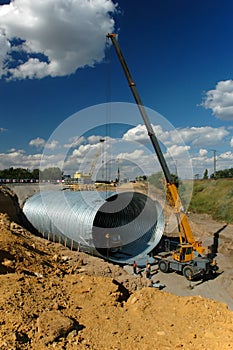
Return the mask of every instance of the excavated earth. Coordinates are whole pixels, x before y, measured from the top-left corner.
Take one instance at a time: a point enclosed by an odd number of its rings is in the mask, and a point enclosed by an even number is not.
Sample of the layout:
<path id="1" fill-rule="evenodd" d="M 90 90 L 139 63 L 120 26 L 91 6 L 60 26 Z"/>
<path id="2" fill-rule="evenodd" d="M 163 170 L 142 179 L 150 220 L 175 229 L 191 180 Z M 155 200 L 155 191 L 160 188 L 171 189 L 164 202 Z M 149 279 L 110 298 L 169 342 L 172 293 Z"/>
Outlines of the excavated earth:
<path id="1" fill-rule="evenodd" d="M 157 265 L 152 268 L 153 282 L 159 281 L 166 286 L 161 290 L 151 287 L 149 281 L 145 278 L 143 269 L 141 275 L 133 276 L 132 267 L 120 267 L 81 252 L 72 251 L 58 243 L 50 242 L 30 232 L 22 215 L 16 195 L 6 188 L 1 188 L 0 193 L 0 281 L 1 285 L 0 302 L 1 317 L 0 322 L 0 350 L 33 349 L 37 350 L 50 349 L 91 349 L 95 350 L 146 349 L 171 350 L 176 349 L 233 349 L 233 275 L 232 270 L 233 256 L 232 225 L 227 226 L 222 223 L 216 223 L 207 216 L 190 215 L 191 227 L 209 243 L 218 236 L 218 247 L 217 258 L 220 269 L 218 274 L 214 280 L 189 282 L 176 273 L 162 274 L 157 271 Z"/>

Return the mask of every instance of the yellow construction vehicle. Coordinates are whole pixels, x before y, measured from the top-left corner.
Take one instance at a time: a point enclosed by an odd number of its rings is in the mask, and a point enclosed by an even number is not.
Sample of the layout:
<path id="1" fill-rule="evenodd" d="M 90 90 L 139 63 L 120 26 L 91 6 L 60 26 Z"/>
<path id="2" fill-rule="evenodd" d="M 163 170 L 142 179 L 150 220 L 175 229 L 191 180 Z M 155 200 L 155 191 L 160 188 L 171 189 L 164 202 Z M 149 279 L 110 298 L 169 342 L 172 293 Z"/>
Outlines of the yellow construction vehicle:
<path id="1" fill-rule="evenodd" d="M 116 37 L 116 34 L 107 34 L 107 38 L 111 40 L 116 52 L 124 72 L 130 88 L 139 110 L 147 130 L 150 139 L 159 161 L 165 177 L 166 183 L 167 199 L 170 205 L 173 209 L 177 219 L 177 223 L 179 234 L 180 242 L 175 252 L 163 253 L 156 256 L 158 261 L 159 269 L 163 272 L 167 272 L 170 270 L 182 272 L 185 277 L 190 280 L 196 276 L 209 274 L 217 270 L 217 266 L 215 261 L 204 255 L 206 250 L 202 245 L 202 241 L 196 241 L 188 221 L 187 216 L 183 209 L 183 205 L 176 186 L 173 182 L 171 174 L 164 157 L 148 116 L 145 108 L 137 91 L 135 82 L 133 80 L 123 55 Z"/>
<path id="2" fill-rule="evenodd" d="M 98 148 L 94 158 L 93 163 L 92 161 L 91 167 L 88 173 L 86 173 L 82 171 L 76 171 L 74 174 L 73 178 L 77 180 L 83 180 L 84 183 L 86 179 L 91 179 L 97 162 L 99 155 L 100 157 L 101 152 Z M 101 145 L 105 140 L 106 139 L 100 138 L 101 139 L 99 141 Z"/>

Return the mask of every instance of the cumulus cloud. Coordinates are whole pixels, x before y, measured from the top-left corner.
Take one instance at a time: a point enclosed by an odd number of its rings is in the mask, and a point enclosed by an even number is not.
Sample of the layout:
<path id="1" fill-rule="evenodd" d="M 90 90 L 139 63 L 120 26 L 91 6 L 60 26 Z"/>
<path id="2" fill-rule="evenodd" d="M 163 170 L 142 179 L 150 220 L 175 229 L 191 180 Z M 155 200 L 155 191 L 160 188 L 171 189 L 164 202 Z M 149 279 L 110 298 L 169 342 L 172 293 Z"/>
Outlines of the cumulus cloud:
<path id="1" fill-rule="evenodd" d="M 42 138 L 38 137 L 37 138 L 30 140 L 29 145 L 35 147 L 39 149 L 46 148 L 50 150 L 54 150 L 59 147 L 59 142 L 55 140 L 51 140 L 50 142 L 45 142 L 47 141 Z"/>
<path id="2" fill-rule="evenodd" d="M 137 160 L 144 155 L 144 154 L 143 150 L 136 150 L 131 153 L 126 152 L 122 153 L 121 152 L 118 156 L 119 159 L 127 159 L 133 161 Z"/>
<path id="3" fill-rule="evenodd" d="M 105 150 L 109 147 L 110 143 L 112 144 L 116 142 L 116 139 L 106 136 L 104 139 L 100 136 L 92 135 L 87 138 L 87 140 L 84 138 L 82 138 L 82 141 L 85 143 L 77 145 L 78 147 L 74 150 L 73 150 L 72 154 L 79 157 L 85 157 L 89 154 L 90 155 L 96 154 L 100 152 L 102 143 L 101 144 L 100 139 L 103 140 L 105 140 L 104 147 Z"/>
<path id="4" fill-rule="evenodd" d="M 18 168 L 16 167 L 23 168 L 34 169 L 39 168 L 43 169 L 45 168 L 57 166 L 61 168 L 62 170 L 63 162 L 63 155 L 62 153 L 52 154 L 46 157 L 43 157 L 43 162 L 42 159 L 42 153 L 30 154 L 26 153 L 26 151 L 22 149 L 18 149 L 12 148 L 6 153 L 1 153 L 0 156 L 0 169 L 6 169 L 11 167 Z"/>
<path id="5" fill-rule="evenodd" d="M 1 26 L 0 28 L 0 78 L 4 73 L 4 71 L 5 63 L 7 59 L 7 54 L 10 49 L 10 43 L 6 37 L 5 38 L 4 31 L 1 30 Z M 0 9 L 1 11 L 1 7 Z"/>
<path id="6" fill-rule="evenodd" d="M 146 143 L 150 142 L 148 135 L 147 129 L 146 129 L 145 125 L 138 124 L 136 127 L 130 129 L 123 135 L 123 139 L 124 141 L 135 142 L 139 142 L 143 144 Z M 169 142 L 169 132 L 162 129 L 163 128 L 159 125 L 152 125 L 154 131 L 158 140 L 159 140 L 165 144 Z"/>
<path id="7" fill-rule="evenodd" d="M 152 125 L 155 133 L 159 141 L 168 147 L 175 145 L 184 145 L 188 144 L 194 147 L 214 146 L 221 141 L 227 136 L 229 135 L 229 131 L 224 127 L 214 128 L 209 126 L 201 127 L 181 128 L 169 130 L 167 131 L 162 129 L 162 127 L 158 125 Z M 144 143 L 149 142 L 148 134 L 144 125 L 139 125 L 127 131 L 123 136 L 123 140 L 128 141 L 132 141 Z"/>
<path id="8" fill-rule="evenodd" d="M 135 127 L 128 130 L 123 136 L 123 140 L 128 141 L 135 141 L 145 143 L 143 142 L 148 141 L 148 137 L 146 131 L 146 127 L 143 125 L 140 124 Z"/>
<path id="9" fill-rule="evenodd" d="M 220 158 L 223 159 L 228 160 L 232 160 L 233 158 L 233 154 L 229 151 L 221 153 L 218 157 L 220 160 Z"/>
<path id="10" fill-rule="evenodd" d="M 62 76 L 74 73 L 78 68 L 86 66 L 93 66 L 96 62 L 100 62 L 104 56 L 105 36 L 108 32 L 112 32 L 114 28 L 114 22 L 112 15 L 116 10 L 117 5 L 110 0 L 50 0 L 42 1 L 20 0 L 14 0 L 9 5 L 0 5 L 0 56 L 1 60 L 0 67 L 0 75 L 9 79 L 40 78 L 47 76 Z"/>
<path id="11" fill-rule="evenodd" d="M 121 175 L 123 171 L 125 177 L 133 178 L 136 176 L 143 175 L 147 175 L 156 172 L 161 171 L 161 168 L 157 158 L 155 154 L 151 154 L 148 150 L 149 149 L 136 149 L 131 151 L 130 148 L 127 153 L 127 151 L 118 153 L 116 158 L 119 161 L 121 173 Z"/>
<path id="12" fill-rule="evenodd" d="M 163 150 L 164 155 L 171 171 L 173 172 L 178 170 L 179 176 L 186 178 L 191 178 L 192 174 L 188 174 L 186 168 L 190 170 L 192 165 L 196 172 L 203 172 L 205 168 L 209 167 L 210 172 L 214 161 L 213 158 L 212 153 L 209 154 L 208 148 L 216 148 L 223 147 L 228 143 L 229 143 L 231 132 L 230 128 L 222 127 L 215 128 L 210 126 L 200 127 L 191 127 L 165 130 L 160 126 L 153 126 L 155 133 L 159 140 L 165 147 L 165 151 Z M 127 132 L 123 137 L 124 140 L 144 143 L 149 140 L 146 129 L 143 125 L 138 125 Z M 231 145 L 233 148 L 233 137 L 231 140 Z M 144 156 L 140 158 L 144 160 Z"/>
<path id="13" fill-rule="evenodd" d="M 109 139 L 109 137 L 105 138 L 102 137 L 97 135 L 93 135 L 88 137 L 88 142 L 92 144 L 98 143 L 102 141 L 104 142 L 106 139 Z"/>
<path id="14" fill-rule="evenodd" d="M 6 169 L 13 166 L 14 168 L 19 167 L 31 169 L 39 168 L 41 156 L 41 154 L 37 154 L 31 155 L 26 154 L 24 150 L 20 150 L 12 149 L 7 153 L 4 153 L 0 154 L 0 168 L 2 169 Z"/>
<path id="15" fill-rule="evenodd" d="M 177 158 L 182 158 L 183 155 L 187 155 L 185 154 L 190 150 L 190 146 L 186 145 L 185 146 L 179 145 L 173 145 L 169 147 L 168 147 L 167 151 L 167 155 L 170 156 Z"/>
<path id="16" fill-rule="evenodd" d="M 68 149 L 76 147 L 85 142 L 86 138 L 85 140 L 85 137 L 81 136 L 75 136 L 77 137 L 73 137 L 69 139 L 69 143 L 65 144 L 64 143 L 64 148 L 67 148 Z"/>
<path id="17" fill-rule="evenodd" d="M 233 80 L 227 80 L 223 81 L 219 81 L 216 85 L 215 89 L 207 91 L 204 98 L 202 105 L 203 107 L 207 109 L 211 109 L 213 114 L 218 118 L 222 120 L 230 121 L 233 120 Z"/>
<path id="18" fill-rule="evenodd" d="M 45 144 L 45 148 L 52 150 L 56 149 L 57 147 L 58 149 L 59 143 L 59 142 L 55 140 L 51 140 L 53 141 L 48 142 Z"/>
<path id="19" fill-rule="evenodd" d="M 30 139 L 29 145 L 32 146 L 36 147 L 37 148 L 43 148 L 46 142 L 45 140 L 39 137 L 36 138 L 31 140 Z"/>
<path id="20" fill-rule="evenodd" d="M 0 133 L 2 133 L 6 131 L 8 130 L 2 127 L 0 127 Z"/>
<path id="21" fill-rule="evenodd" d="M 195 147 L 212 146 L 213 146 L 224 140 L 224 139 L 229 133 L 226 129 L 225 127 L 213 128 L 215 127 L 206 126 L 204 127 L 197 127 L 185 128 L 181 128 L 172 133 L 171 138 L 171 142 L 173 143 L 177 143 L 177 137 L 181 137 L 184 143 L 188 143 Z"/>
<path id="22" fill-rule="evenodd" d="M 110 168 L 114 177 L 116 173 L 116 159 L 120 161 L 121 172 L 131 178 L 140 175 L 140 171 L 144 174 L 148 175 L 157 171 L 161 171 L 160 165 L 153 149 L 149 149 L 145 143 L 150 143 L 145 126 L 139 125 L 131 129 L 120 138 L 113 138 L 105 136 L 105 142 L 101 144 L 99 135 L 91 135 L 87 137 L 75 137 L 69 140 L 70 144 L 64 145 L 53 138 L 47 142 L 42 138 L 38 137 L 30 140 L 29 145 L 39 149 L 44 146 L 44 155 L 39 153 L 31 155 L 22 150 L 12 149 L 6 154 L 1 154 L 0 168 L 7 168 L 11 166 L 18 167 L 25 167 L 31 169 L 40 167 L 43 168 L 58 166 L 67 173 L 73 175 L 76 169 L 88 173 L 95 161 L 95 173 L 108 166 L 102 164 L 112 164 L 108 170 L 110 175 Z M 164 145 L 163 153 L 171 172 L 177 173 L 182 178 L 192 178 L 192 166 L 195 174 L 202 174 L 207 167 L 210 173 L 213 172 L 213 166 L 214 162 L 212 149 L 218 149 L 217 163 L 219 168 L 226 168 L 232 165 L 233 153 L 227 151 L 223 152 L 224 146 L 233 147 L 233 139 L 230 129 L 206 127 L 196 127 L 165 131 L 161 126 L 154 126 L 155 131 Z M 221 145 L 222 154 L 219 153 Z M 205 147 L 211 145 L 211 148 Z"/>
<path id="23" fill-rule="evenodd" d="M 84 145 L 81 145 L 76 149 L 72 152 L 72 155 L 78 158 L 81 158 L 86 156 L 90 151 L 94 149 L 94 147 L 92 145 L 88 144 Z"/>
<path id="24" fill-rule="evenodd" d="M 207 155 L 208 153 L 209 152 L 205 149 L 200 149 L 199 151 L 199 155 L 202 157 Z"/>

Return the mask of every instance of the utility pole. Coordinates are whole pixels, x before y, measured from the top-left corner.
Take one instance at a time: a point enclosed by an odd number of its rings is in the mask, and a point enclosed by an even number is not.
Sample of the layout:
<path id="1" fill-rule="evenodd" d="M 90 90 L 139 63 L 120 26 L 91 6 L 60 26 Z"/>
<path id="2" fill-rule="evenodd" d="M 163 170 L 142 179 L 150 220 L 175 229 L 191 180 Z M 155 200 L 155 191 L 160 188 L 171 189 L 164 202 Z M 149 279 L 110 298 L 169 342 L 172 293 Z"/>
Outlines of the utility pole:
<path id="1" fill-rule="evenodd" d="M 100 138 L 99 142 L 100 140 L 101 154 L 101 160 L 102 176 L 102 180 L 104 180 L 104 158 L 102 157 L 104 157 L 103 153 L 104 155 L 103 149 L 103 145 L 105 141 L 105 140 L 104 138 Z"/>
<path id="2" fill-rule="evenodd" d="M 117 157 L 117 182 L 119 185 L 120 181 L 120 169 L 119 164 L 119 160 Z"/>
<path id="3" fill-rule="evenodd" d="M 216 150 L 213 150 L 214 158 L 214 179 L 216 179 Z"/>
<path id="4" fill-rule="evenodd" d="M 175 175 L 178 176 L 178 160 L 175 160 Z"/>

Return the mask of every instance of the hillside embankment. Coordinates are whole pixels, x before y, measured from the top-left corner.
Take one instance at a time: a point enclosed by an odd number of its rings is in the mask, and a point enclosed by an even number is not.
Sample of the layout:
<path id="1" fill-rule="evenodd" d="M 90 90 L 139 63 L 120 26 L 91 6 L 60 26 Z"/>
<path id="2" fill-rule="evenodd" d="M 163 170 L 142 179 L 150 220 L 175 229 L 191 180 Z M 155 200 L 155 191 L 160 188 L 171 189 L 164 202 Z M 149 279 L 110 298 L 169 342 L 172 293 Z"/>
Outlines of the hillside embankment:
<path id="1" fill-rule="evenodd" d="M 194 282 L 190 285 L 182 276 L 175 274 L 161 274 L 154 265 L 152 269 L 153 281 L 160 280 L 166 287 L 162 290 L 150 287 L 150 281 L 145 278 L 145 274 L 134 276 L 130 266 L 123 268 L 100 259 L 80 252 L 72 251 L 57 243 L 50 242 L 33 234 L 20 224 L 21 216 L 20 206 L 14 193 L 5 188 L 0 188 L 0 274 L 1 291 L 0 300 L 1 317 L 0 338 L 0 350 L 16 349 L 28 350 L 59 349 L 90 349 L 97 350 L 108 349 L 145 350 L 149 349 L 162 350 L 185 349 L 189 350 L 210 349 L 232 349 L 233 339 L 233 312 L 229 310 L 228 305 L 233 311 L 232 292 L 233 288 L 232 259 L 233 244 L 231 235 L 232 227 L 215 222 L 208 216 L 192 214 L 190 218 L 193 229 L 208 242 L 212 242 L 213 238 L 218 236 L 218 247 L 217 258 L 221 264 L 219 274 L 214 280 Z"/>
<path id="2" fill-rule="evenodd" d="M 193 183 L 193 191 L 189 209 L 193 212 L 199 213 L 203 213 L 211 215 L 214 220 L 223 221 L 227 223 L 233 223 L 233 179 L 229 178 L 230 179 L 221 179 L 195 180 Z"/>

